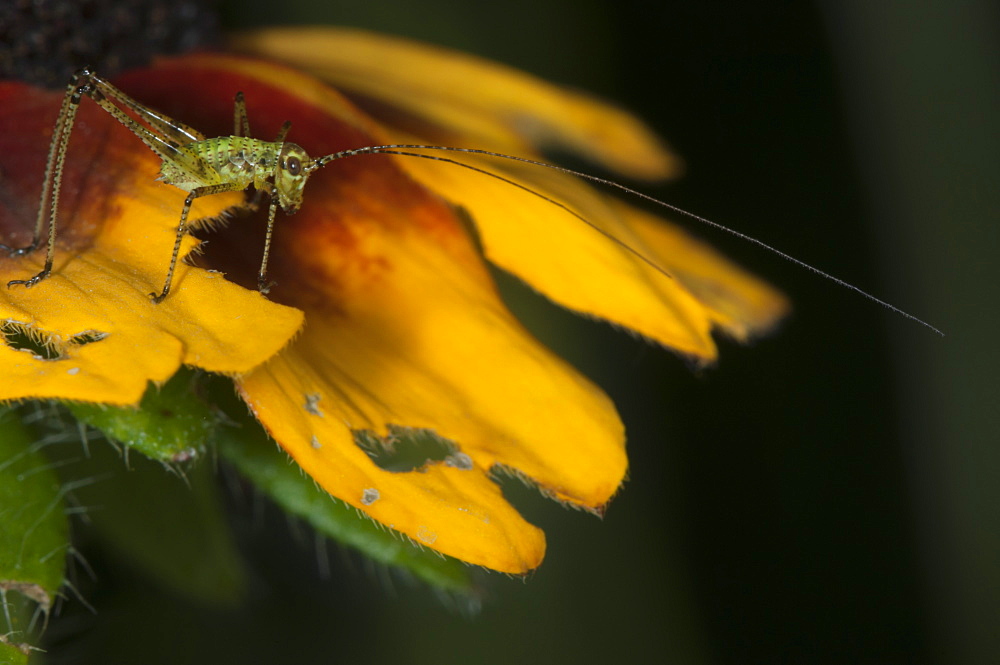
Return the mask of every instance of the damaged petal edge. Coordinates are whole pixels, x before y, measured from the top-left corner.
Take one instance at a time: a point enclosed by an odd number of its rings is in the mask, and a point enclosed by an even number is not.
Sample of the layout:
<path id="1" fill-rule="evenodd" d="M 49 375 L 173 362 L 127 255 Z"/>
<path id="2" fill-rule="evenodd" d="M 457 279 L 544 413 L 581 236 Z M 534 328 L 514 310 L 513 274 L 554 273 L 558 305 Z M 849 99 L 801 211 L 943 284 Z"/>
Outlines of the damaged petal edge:
<path id="1" fill-rule="evenodd" d="M 88 329 L 71 335 L 64 341 L 62 335 L 46 331 L 31 323 L 8 319 L 0 322 L 0 334 L 7 346 L 14 350 L 29 353 L 35 360 L 54 361 L 67 359 L 73 348 L 101 341 L 107 338 L 111 333 Z"/>

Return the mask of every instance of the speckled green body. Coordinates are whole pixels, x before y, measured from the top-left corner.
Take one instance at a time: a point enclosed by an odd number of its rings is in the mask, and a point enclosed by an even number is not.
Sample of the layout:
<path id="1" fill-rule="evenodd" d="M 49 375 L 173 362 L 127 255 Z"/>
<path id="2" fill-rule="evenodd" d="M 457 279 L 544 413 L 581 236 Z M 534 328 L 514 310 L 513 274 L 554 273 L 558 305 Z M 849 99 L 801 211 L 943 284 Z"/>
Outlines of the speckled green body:
<path id="1" fill-rule="evenodd" d="M 189 192 L 197 188 L 225 185 L 231 190 L 242 190 L 252 185 L 256 190 L 265 192 L 275 197 L 286 212 L 293 212 L 301 205 L 302 191 L 308 174 L 303 172 L 290 173 L 287 167 L 289 158 L 296 157 L 302 165 L 310 160 L 303 149 L 295 144 L 283 142 L 272 142 L 240 136 L 229 136 L 204 139 L 184 145 L 173 159 L 165 159 L 161 166 L 161 180 Z"/>
<path id="2" fill-rule="evenodd" d="M 183 146 L 183 151 L 201 158 L 210 168 L 207 172 L 192 173 L 181 165 L 165 160 L 161 166 L 162 180 L 187 191 L 202 186 L 226 183 L 238 183 L 241 190 L 252 184 L 259 188 L 265 180 L 273 174 L 283 144 L 245 137 L 231 136 L 206 139 Z"/>

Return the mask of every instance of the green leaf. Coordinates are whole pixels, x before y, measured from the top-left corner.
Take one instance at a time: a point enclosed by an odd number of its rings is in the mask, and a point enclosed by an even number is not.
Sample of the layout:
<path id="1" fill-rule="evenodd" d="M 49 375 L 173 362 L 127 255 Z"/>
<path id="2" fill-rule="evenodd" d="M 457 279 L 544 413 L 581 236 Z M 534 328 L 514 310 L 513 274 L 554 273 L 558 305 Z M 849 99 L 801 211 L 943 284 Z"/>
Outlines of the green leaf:
<path id="1" fill-rule="evenodd" d="M 65 561 L 69 547 L 67 519 L 64 510 L 63 500 L 66 489 L 55 474 L 51 461 L 41 452 L 44 442 L 33 442 L 32 434 L 21 422 L 15 409 L 0 406 L 0 602 L 3 606 L 0 618 L 0 662 L 27 662 L 27 643 L 38 635 L 28 635 L 28 630 L 35 617 L 36 610 L 46 615 L 64 579 Z"/>
<path id="2" fill-rule="evenodd" d="M 163 386 L 149 386 L 138 408 L 72 403 L 67 405 L 78 419 L 103 432 L 108 437 L 136 450 L 151 459 L 176 462 L 191 459 L 204 453 L 209 436 L 218 423 L 218 414 L 201 398 L 203 374 L 183 368 Z"/>
<path id="3" fill-rule="evenodd" d="M 170 466 L 134 456 L 126 464 L 112 445 L 90 445 L 90 458 L 68 466 L 72 472 L 100 480 L 74 491 L 78 501 L 87 508 L 88 528 L 92 528 L 128 562 L 145 572 L 168 589 L 202 603 L 216 605 L 233 605 L 241 599 L 245 591 L 246 575 L 243 561 L 232 535 L 220 499 L 218 486 L 212 466 L 207 460 L 186 467 Z"/>
<path id="4" fill-rule="evenodd" d="M 217 440 L 220 454 L 285 510 L 306 520 L 319 532 L 379 562 L 404 569 L 433 587 L 446 591 L 471 596 L 474 592 L 470 569 L 460 561 L 423 549 L 365 517 L 352 507 L 332 497 L 320 488 L 294 464 L 289 464 L 288 458 L 255 421 L 245 418 L 239 427 L 220 428 Z"/>

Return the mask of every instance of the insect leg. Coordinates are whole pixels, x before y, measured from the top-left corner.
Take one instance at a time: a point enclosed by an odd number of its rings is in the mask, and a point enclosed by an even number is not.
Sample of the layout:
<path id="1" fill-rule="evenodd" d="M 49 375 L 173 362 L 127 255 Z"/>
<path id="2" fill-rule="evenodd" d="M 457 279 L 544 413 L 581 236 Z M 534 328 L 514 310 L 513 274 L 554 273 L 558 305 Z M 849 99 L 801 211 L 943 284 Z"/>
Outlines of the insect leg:
<path id="1" fill-rule="evenodd" d="M 198 155 L 185 147 L 189 142 L 185 140 L 189 135 L 187 131 L 182 131 L 183 125 L 171 126 L 161 124 L 165 122 L 175 122 L 165 116 L 160 116 L 148 109 L 142 107 L 106 82 L 101 82 L 100 88 L 85 91 L 93 100 L 141 140 L 163 160 L 184 171 L 196 181 L 211 184 L 218 182 L 218 174 Z M 155 127 L 151 129 L 139 123 L 113 102 L 122 103 Z M 155 130 L 166 128 L 162 135 Z M 189 130 L 193 135 L 202 136 L 193 130 Z"/>
<path id="2" fill-rule="evenodd" d="M 251 136 L 244 94 L 242 92 L 238 92 L 235 97 L 234 104 L 234 136 L 240 136 L 249 138 Z M 275 143 L 283 142 L 291 126 L 291 121 L 286 121 L 279 130 Z"/>
<path id="3" fill-rule="evenodd" d="M 141 104 L 107 81 L 88 70 L 80 70 L 86 74 L 93 84 L 92 90 L 88 94 L 98 103 L 110 112 L 109 106 L 117 108 L 107 102 L 107 98 L 132 111 L 148 124 L 153 131 L 160 135 L 161 139 L 177 146 L 183 146 L 206 138 L 203 134 L 183 123 Z M 121 116 L 132 120 L 119 110 L 120 115 L 112 113 L 121 120 Z"/>
<path id="4" fill-rule="evenodd" d="M 176 231 L 175 240 L 163 290 L 158 294 L 152 291 L 149 295 L 155 304 L 161 303 L 169 293 L 179 254 L 182 241 L 188 230 L 187 219 L 192 205 L 195 199 L 204 196 L 240 189 L 238 185 L 225 183 L 195 188 L 186 197 Z"/>
<path id="5" fill-rule="evenodd" d="M 234 102 L 234 136 L 250 138 L 251 135 L 249 125 L 244 94 L 241 92 L 237 92 Z M 279 143 L 283 142 L 291 126 L 291 121 L 286 121 L 279 130 L 275 143 Z"/>
<path id="6" fill-rule="evenodd" d="M 31 287 L 44 279 L 50 274 L 53 264 L 58 206 L 64 162 L 72 129 L 74 125 L 77 110 L 83 94 L 89 89 L 89 72 L 83 70 L 74 76 L 67 88 L 66 94 L 62 103 L 50 146 L 34 234 L 31 244 L 21 248 L 11 248 L 4 245 L 0 246 L 10 251 L 11 255 L 23 255 L 33 252 L 39 246 L 47 217 L 49 224 L 48 243 L 45 264 L 43 270 L 27 280 L 12 280 L 8 282 L 8 288 L 16 284 Z"/>
<path id="7" fill-rule="evenodd" d="M 272 195 L 271 200 L 265 238 L 265 242 L 262 260 L 258 275 L 258 287 L 260 292 L 266 295 L 275 282 L 267 283 L 266 278 L 266 270 L 269 257 L 272 234 L 276 211 L 278 204 L 277 198 Z"/>
<path id="8" fill-rule="evenodd" d="M 240 137 L 240 136 L 249 138 L 251 134 L 250 131 L 244 96 L 242 92 L 237 92 L 234 101 L 234 136 Z"/>
<path id="9" fill-rule="evenodd" d="M 279 130 L 278 134 L 275 140 L 275 143 L 281 143 L 284 141 L 291 126 L 291 121 L 286 121 Z"/>

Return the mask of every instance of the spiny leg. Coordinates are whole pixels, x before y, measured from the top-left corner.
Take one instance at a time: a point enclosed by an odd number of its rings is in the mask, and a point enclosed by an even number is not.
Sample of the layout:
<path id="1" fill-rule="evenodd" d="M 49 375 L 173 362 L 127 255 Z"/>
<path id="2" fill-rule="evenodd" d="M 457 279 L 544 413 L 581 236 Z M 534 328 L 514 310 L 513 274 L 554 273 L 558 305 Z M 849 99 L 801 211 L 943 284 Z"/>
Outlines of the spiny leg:
<path id="1" fill-rule="evenodd" d="M 234 125 L 234 137 L 240 137 L 251 138 L 251 133 L 246 106 L 244 93 L 240 91 L 234 96 L 234 111 L 233 115 Z M 225 210 L 219 217 L 224 220 L 239 214 L 257 212 L 264 192 L 256 191 L 253 195 L 247 194 L 243 203 L 231 207 Z"/>
<path id="2" fill-rule="evenodd" d="M 169 293 L 179 254 L 182 241 L 188 230 L 187 220 L 192 204 L 196 198 L 235 190 L 240 187 L 227 183 L 210 186 L 195 188 L 186 197 L 176 231 L 175 240 L 163 290 L 158 294 L 152 291 L 149 295 L 155 304 L 161 303 Z"/>
<path id="3" fill-rule="evenodd" d="M 253 195 L 248 197 L 244 205 L 236 207 L 252 212 L 258 210 L 262 197 L 266 194 L 270 195 L 270 202 L 264 249 L 261 265 L 258 274 L 258 287 L 260 292 L 266 295 L 275 282 L 268 283 L 266 279 L 266 272 L 277 206 L 277 200 L 273 191 L 257 190 Z M 234 98 L 234 135 L 250 138 L 250 130 L 244 95 L 239 91 Z M 275 143 L 282 143 L 291 126 L 291 121 L 286 121 L 279 130 Z"/>
<path id="4" fill-rule="evenodd" d="M 236 94 L 234 102 L 234 136 L 241 137 L 251 138 L 251 134 L 244 95 L 241 91 Z M 256 190 L 253 195 L 247 194 L 245 202 L 239 206 L 235 206 L 231 209 L 233 213 L 242 212 L 246 212 L 250 213 L 255 212 L 259 209 L 262 198 L 267 192 L 260 190 Z"/>
<path id="5" fill-rule="evenodd" d="M 241 137 L 239 136 L 250 138 L 251 134 L 246 109 L 245 99 L 242 92 L 237 92 L 234 101 L 234 136 Z"/>
<path id="6" fill-rule="evenodd" d="M 250 129 L 244 94 L 239 91 L 234 98 L 234 135 L 251 138 Z M 233 211 L 256 212 L 259 208 L 264 195 L 273 196 L 273 191 L 263 190 L 256 190 L 251 196 L 248 192 L 245 202 L 238 206 L 234 206 Z M 275 143 L 282 143 L 291 126 L 291 121 L 286 121 L 279 130 Z M 272 205 L 269 214 L 268 244 L 270 237 L 270 229 L 273 224 L 274 216 L 274 207 L 272 199 Z M 265 253 L 264 264 L 267 260 L 267 246 L 265 246 Z M 267 293 L 267 288 L 261 288 L 262 293 Z"/>
<path id="7" fill-rule="evenodd" d="M 71 133 L 79 105 L 83 94 L 89 94 L 91 89 L 90 72 L 84 69 L 73 76 L 62 103 L 50 146 L 34 234 L 31 244 L 21 248 L 12 248 L 5 245 L 0 245 L 14 256 L 29 254 L 38 248 L 47 217 L 49 224 L 48 240 L 45 264 L 42 271 L 27 280 L 12 280 L 8 282 L 8 288 L 16 284 L 21 284 L 29 288 L 46 278 L 51 272 L 53 264 L 59 201 L 64 163 Z"/>
<path id="8" fill-rule="evenodd" d="M 241 91 L 236 93 L 234 101 L 234 136 L 250 138 L 251 136 L 244 94 Z M 275 142 L 279 143 L 283 142 L 291 126 L 291 121 L 286 121 L 280 129 Z"/>
<path id="9" fill-rule="evenodd" d="M 141 104 L 110 83 L 89 70 L 81 70 L 86 72 L 92 83 L 93 90 L 89 94 L 94 101 L 109 109 L 105 106 L 106 98 L 112 99 L 118 104 L 132 111 L 147 123 L 160 140 L 178 147 L 207 138 L 203 134 L 183 123 Z"/>
<path id="10" fill-rule="evenodd" d="M 281 143 L 284 141 L 291 126 L 291 121 L 286 121 L 279 130 L 278 134 L 275 140 L 275 143 Z"/>
<path id="11" fill-rule="evenodd" d="M 184 171 L 190 180 L 210 184 L 218 183 L 218 173 L 196 153 L 187 148 L 190 143 L 204 140 L 203 135 L 187 126 L 140 104 L 107 82 L 91 74 L 92 84 L 85 92 L 96 103 L 117 120 L 163 160 L 175 169 Z M 151 127 L 146 126 L 129 116 L 119 105 L 133 111 Z"/>
<path id="12" fill-rule="evenodd" d="M 258 287 L 260 292 L 265 295 L 269 292 L 271 287 L 274 286 L 275 282 L 267 283 L 266 276 L 267 265 L 269 257 L 272 235 L 276 212 L 278 204 L 276 196 L 272 193 L 266 230 L 265 242 L 262 260 L 258 275 Z"/>

